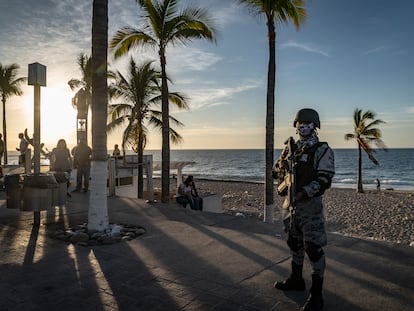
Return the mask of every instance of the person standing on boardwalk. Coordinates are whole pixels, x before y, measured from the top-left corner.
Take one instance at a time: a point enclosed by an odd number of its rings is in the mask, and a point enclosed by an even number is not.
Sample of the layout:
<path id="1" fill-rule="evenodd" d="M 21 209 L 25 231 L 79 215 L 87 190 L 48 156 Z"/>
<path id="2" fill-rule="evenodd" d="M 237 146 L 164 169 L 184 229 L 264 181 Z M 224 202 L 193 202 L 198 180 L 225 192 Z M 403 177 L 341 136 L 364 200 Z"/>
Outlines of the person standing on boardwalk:
<path id="1" fill-rule="evenodd" d="M 322 310 L 323 306 L 322 290 L 325 267 L 325 256 L 323 248 L 327 243 L 327 238 L 324 221 L 322 197 L 326 189 L 330 188 L 335 171 L 334 166 L 334 153 L 326 142 L 319 142 L 316 128 L 320 128 L 319 114 L 313 109 L 305 108 L 297 112 L 293 125 L 300 138 L 295 142 L 292 137 L 286 142 L 287 146 L 282 152 L 273 169 L 273 175 L 278 181 L 278 195 L 287 196 L 282 208 L 289 212 L 284 220 L 285 231 L 287 232 L 287 244 L 290 249 L 292 257 L 291 265 L 292 271 L 290 276 L 284 281 L 275 281 L 274 288 L 285 291 L 294 290 L 305 291 L 305 282 L 302 275 L 304 258 L 306 252 L 312 267 L 312 284 L 309 297 L 301 310 L 306 311 Z"/>
<path id="2" fill-rule="evenodd" d="M 120 157 L 121 153 L 120 148 L 119 150 L 119 146 L 120 145 L 116 144 L 115 143 L 113 153 L 112 155 L 116 158 Z"/>
<path id="3" fill-rule="evenodd" d="M 81 141 L 72 151 L 74 166 L 77 170 L 77 175 L 76 180 L 77 178 L 76 188 L 71 192 L 80 192 L 81 190 L 86 193 L 89 189 L 89 183 L 91 163 L 91 158 L 92 152 L 91 148 Z M 82 180 L 83 182 L 83 189 L 82 186 Z"/>
<path id="4" fill-rule="evenodd" d="M 18 136 L 19 140 L 20 138 L 19 148 L 16 148 L 16 150 L 20 152 L 19 160 L 19 164 L 21 164 L 25 165 L 26 157 L 26 152 L 28 148 L 29 143 L 25 138 L 23 133 L 19 133 Z"/>
<path id="5" fill-rule="evenodd" d="M 68 173 L 69 177 L 72 169 L 72 158 L 70 152 L 64 139 L 59 139 L 56 146 L 52 151 L 50 155 L 50 170 L 60 173 L 59 172 L 63 173 L 64 172 Z M 70 178 L 67 182 L 68 189 L 70 185 Z M 71 195 L 68 193 L 66 194 L 70 197 Z"/>

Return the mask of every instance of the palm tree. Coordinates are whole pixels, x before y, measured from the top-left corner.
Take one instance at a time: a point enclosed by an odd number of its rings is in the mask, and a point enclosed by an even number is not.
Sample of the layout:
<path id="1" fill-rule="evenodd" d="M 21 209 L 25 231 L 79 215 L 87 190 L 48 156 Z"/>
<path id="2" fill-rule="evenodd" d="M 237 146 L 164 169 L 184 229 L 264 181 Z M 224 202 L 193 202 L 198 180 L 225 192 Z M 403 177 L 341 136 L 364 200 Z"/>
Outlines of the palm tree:
<path id="1" fill-rule="evenodd" d="M 20 86 L 27 79 L 23 77 L 17 78 L 17 72 L 19 68 L 18 64 L 14 64 L 7 66 L 3 66 L 0 62 L 0 95 L 2 100 L 3 118 L 3 126 L 4 148 L 4 164 L 7 164 L 8 157 L 7 152 L 7 137 L 6 114 L 6 102 L 8 98 L 14 95 L 21 96 L 23 92 Z"/>
<path id="2" fill-rule="evenodd" d="M 273 202 L 273 185 L 272 168 L 274 160 L 274 117 L 275 95 L 276 71 L 276 39 L 275 22 L 285 23 L 286 24 L 291 21 L 297 29 L 305 19 L 306 15 L 306 11 L 304 7 L 304 0 L 237 0 L 240 4 L 244 5 L 256 15 L 264 15 L 266 20 L 269 51 L 267 90 L 266 105 L 266 130 L 265 181 L 265 203 L 264 222 L 273 222 L 274 209 Z"/>
<path id="3" fill-rule="evenodd" d="M 73 78 L 68 81 L 68 84 L 72 91 L 82 88 L 90 94 L 91 94 L 92 84 L 92 59 L 90 55 L 88 58 L 88 56 L 82 53 L 78 54 L 77 63 L 78 64 L 81 71 L 82 75 L 81 79 Z M 88 103 L 90 104 L 90 98 Z"/>
<path id="4" fill-rule="evenodd" d="M 92 181 L 89 199 L 88 220 L 88 231 L 97 231 L 101 232 L 109 228 L 107 201 L 107 178 L 108 174 L 107 159 L 107 134 L 105 130 L 107 121 L 108 96 L 107 75 L 108 30 L 108 0 L 93 0 L 92 29 L 92 152 L 91 175 Z"/>
<path id="5" fill-rule="evenodd" d="M 213 27 L 207 10 L 199 8 L 186 7 L 179 10 L 178 0 L 136 0 L 144 12 L 144 18 L 142 28 L 138 29 L 127 26 L 119 29 L 110 41 L 110 47 L 114 49 L 115 57 L 119 57 L 125 54 L 131 49 L 139 46 L 153 48 L 157 49 L 161 66 L 162 80 L 161 86 L 162 94 L 162 187 L 161 201 L 165 203 L 169 201 L 170 151 L 169 130 L 169 104 L 168 100 L 169 96 L 166 68 L 166 49 L 169 44 L 181 43 L 185 44 L 189 42 L 193 39 L 198 39 L 203 38 L 211 41 L 215 41 L 214 36 L 215 31 Z"/>
<path id="6" fill-rule="evenodd" d="M 374 156 L 375 150 L 371 148 L 372 143 L 385 150 L 387 149 L 384 143 L 381 139 L 381 133 L 380 129 L 374 126 L 385 123 L 385 121 L 379 119 L 375 119 L 376 115 L 373 111 L 368 110 L 364 112 L 360 109 L 356 108 L 354 112 L 354 133 L 345 134 L 345 140 L 356 139 L 358 146 L 358 165 L 357 188 L 357 193 L 363 193 L 362 172 L 362 150 L 364 150 L 368 156 L 368 158 L 376 165 L 380 164 Z"/>
<path id="7" fill-rule="evenodd" d="M 147 61 L 138 67 L 131 56 L 129 67 L 129 76 L 125 77 L 119 72 L 116 73 L 116 82 L 110 86 L 110 97 L 124 100 L 120 103 L 111 105 L 109 112 L 111 121 L 108 125 L 108 132 L 109 132 L 127 123 L 122 139 L 122 146 L 123 150 L 130 146 L 138 155 L 138 163 L 143 163 L 143 156 L 144 150 L 147 140 L 148 129 L 145 124 L 149 124 L 157 128 L 162 129 L 161 111 L 153 110 L 153 106 L 161 104 L 161 87 L 160 85 L 161 73 L 152 67 L 152 61 Z M 181 109 L 188 109 L 188 105 L 184 96 L 178 93 L 169 93 L 169 100 Z M 143 198 L 143 168 L 140 164 L 138 168 L 138 198 Z M 174 130 L 170 127 L 170 138 L 173 143 L 178 143 L 182 141 L 182 137 Z M 170 121 L 179 126 L 184 125 L 174 118 L 170 116 Z"/>
<path id="8" fill-rule="evenodd" d="M 88 120 L 88 112 L 91 105 L 92 89 L 92 56 L 89 57 L 82 53 L 78 55 L 77 62 L 81 71 L 82 75 L 81 79 L 72 78 L 67 82 L 72 91 L 77 90 L 75 95 L 72 100 L 73 107 L 77 109 L 77 119 L 85 119 L 85 136 L 83 138 L 87 144 Z"/>

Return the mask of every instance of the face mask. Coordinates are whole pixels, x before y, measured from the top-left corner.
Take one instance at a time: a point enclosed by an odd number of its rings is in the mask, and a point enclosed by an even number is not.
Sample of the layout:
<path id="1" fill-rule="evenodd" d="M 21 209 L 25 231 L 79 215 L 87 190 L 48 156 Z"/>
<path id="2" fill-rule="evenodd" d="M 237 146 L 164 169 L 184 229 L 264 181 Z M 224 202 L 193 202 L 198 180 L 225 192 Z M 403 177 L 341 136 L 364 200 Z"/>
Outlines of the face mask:
<path id="1" fill-rule="evenodd" d="M 302 137 L 307 137 L 311 135 L 314 130 L 314 125 L 313 123 L 305 124 L 302 123 L 302 124 L 297 123 L 297 133 Z"/>

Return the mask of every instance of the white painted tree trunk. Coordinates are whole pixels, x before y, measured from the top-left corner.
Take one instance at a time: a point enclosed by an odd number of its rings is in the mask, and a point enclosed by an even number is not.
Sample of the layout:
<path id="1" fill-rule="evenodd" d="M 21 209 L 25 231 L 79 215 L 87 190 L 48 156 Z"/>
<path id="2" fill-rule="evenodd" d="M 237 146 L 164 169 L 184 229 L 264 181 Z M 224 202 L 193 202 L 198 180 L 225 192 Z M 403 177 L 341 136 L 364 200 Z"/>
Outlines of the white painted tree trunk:
<path id="1" fill-rule="evenodd" d="M 92 161 L 91 166 L 91 172 L 90 195 L 89 201 L 88 220 L 88 232 L 101 232 L 109 228 L 109 224 L 107 204 L 107 188 L 108 166 L 107 161 Z"/>

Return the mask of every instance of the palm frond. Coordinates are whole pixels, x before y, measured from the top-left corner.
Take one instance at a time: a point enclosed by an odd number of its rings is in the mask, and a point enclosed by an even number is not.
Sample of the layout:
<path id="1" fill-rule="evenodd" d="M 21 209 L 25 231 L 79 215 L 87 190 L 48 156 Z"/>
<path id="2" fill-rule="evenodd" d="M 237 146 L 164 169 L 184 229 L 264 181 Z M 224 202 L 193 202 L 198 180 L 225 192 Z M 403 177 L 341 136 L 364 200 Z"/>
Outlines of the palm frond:
<path id="1" fill-rule="evenodd" d="M 173 129 L 171 127 L 169 132 L 170 134 L 170 138 L 172 143 L 177 145 L 178 144 L 182 143 L 183 139 L 181 135 Z"/>
<path id="2" fill-rule="evenodd" d="M 181 127 L 185 126 L 184 123 L 183 123 L 174 117 L 172 116 L 169 117 L 170 122 L 174 124 L 176 126 Z"/>
<path id="3" fill-rule="evenodd" d="M 377 119 L 371 122 L 366 125 L 366 128 L 369 129 L 373 127 L 381 124 L 385 124 L 386 122 L 380 119 Z M 367 120 L 368 122 L 368 119 Z"/>
<path id="4" fill-rule="evenodd" d="M 14 64 L 3 66 L 0 62 L 0 95 L 5 98 L 7 98 L 10 96 L 15 95 L 19 96 L 23 94 L 23 92 L 20 86 L 23 82 L 27 81 L 27 77 L 21 77 L 17 78 L 18 70 L 20 66 L 14 63 Z"/>
<path id="5" fill-rule="evenodd" d="M 379 163 L 375 157 L 374 156 L 375 150 L 374 150 L 370 147 L 369 140 L 360 138 L 358 138 L 357 141 L 359 145 L 364 150 L 368 157 L 375 165 L 379 165 Z"/>
<path id="6" fill-rule="evenodd" d="M 376 115 L 373 111 L 368 110 L 366 111 L 362 114 L 362 117 L 361 122 L 364 122 L 368 120 L 374 119 Z"/>
<path id="7" fill-rule="evenodd" d="M 123 27 L 115 33 L 115 34 L 112 38 L 109 43 L 109 47 L 114 51 L 114 55 L 116 59 L 128 53 L 128 51 L 142 46 L 157 47 L 157 42 L 151 36 L 141 30 L 130 27 Z"/>
<path id="8" fill-rule="evenodd" d="M 187 101 L 187 97 L 183 94 L 178 92 L 170 92 L 169 95 L 169 102 L 173 104 L 178 108 L 181 109 L 190 110 L 190 108 Z"/>
<path id="9" fill-rule="evenodd" d="M 83 87 L 84 85 L 83 81 L 82 81 L 78 79 L 73 78 L 69 80 L 68 83 L 69 86 L 72 91 L 80 87 Z"/>
<path id="10" fill-rule="evenodd" d="M 125 118 L 121 117 L 122 118 L 117 118 L 112 120 L 111 122 L 107 124 L 107 131 L 109 134 L 113 132 L 117 128 L 125 122 Z"/>
<path id="11" fill-rule="evenodd" d="M 270 21 L 273 23 L 281 23 L 286 24 L 291 21 L 298 30 L 300 26 L 306 19 L 307 13 L 306 14 L 305 1 L 303 0 L 281 0 L 277 1 L 259 0 L 238 0 L 239 3 L 247 8 L 252 14 L 257 16 L 260 18 L 266 15 L 266 20 Z"/>

